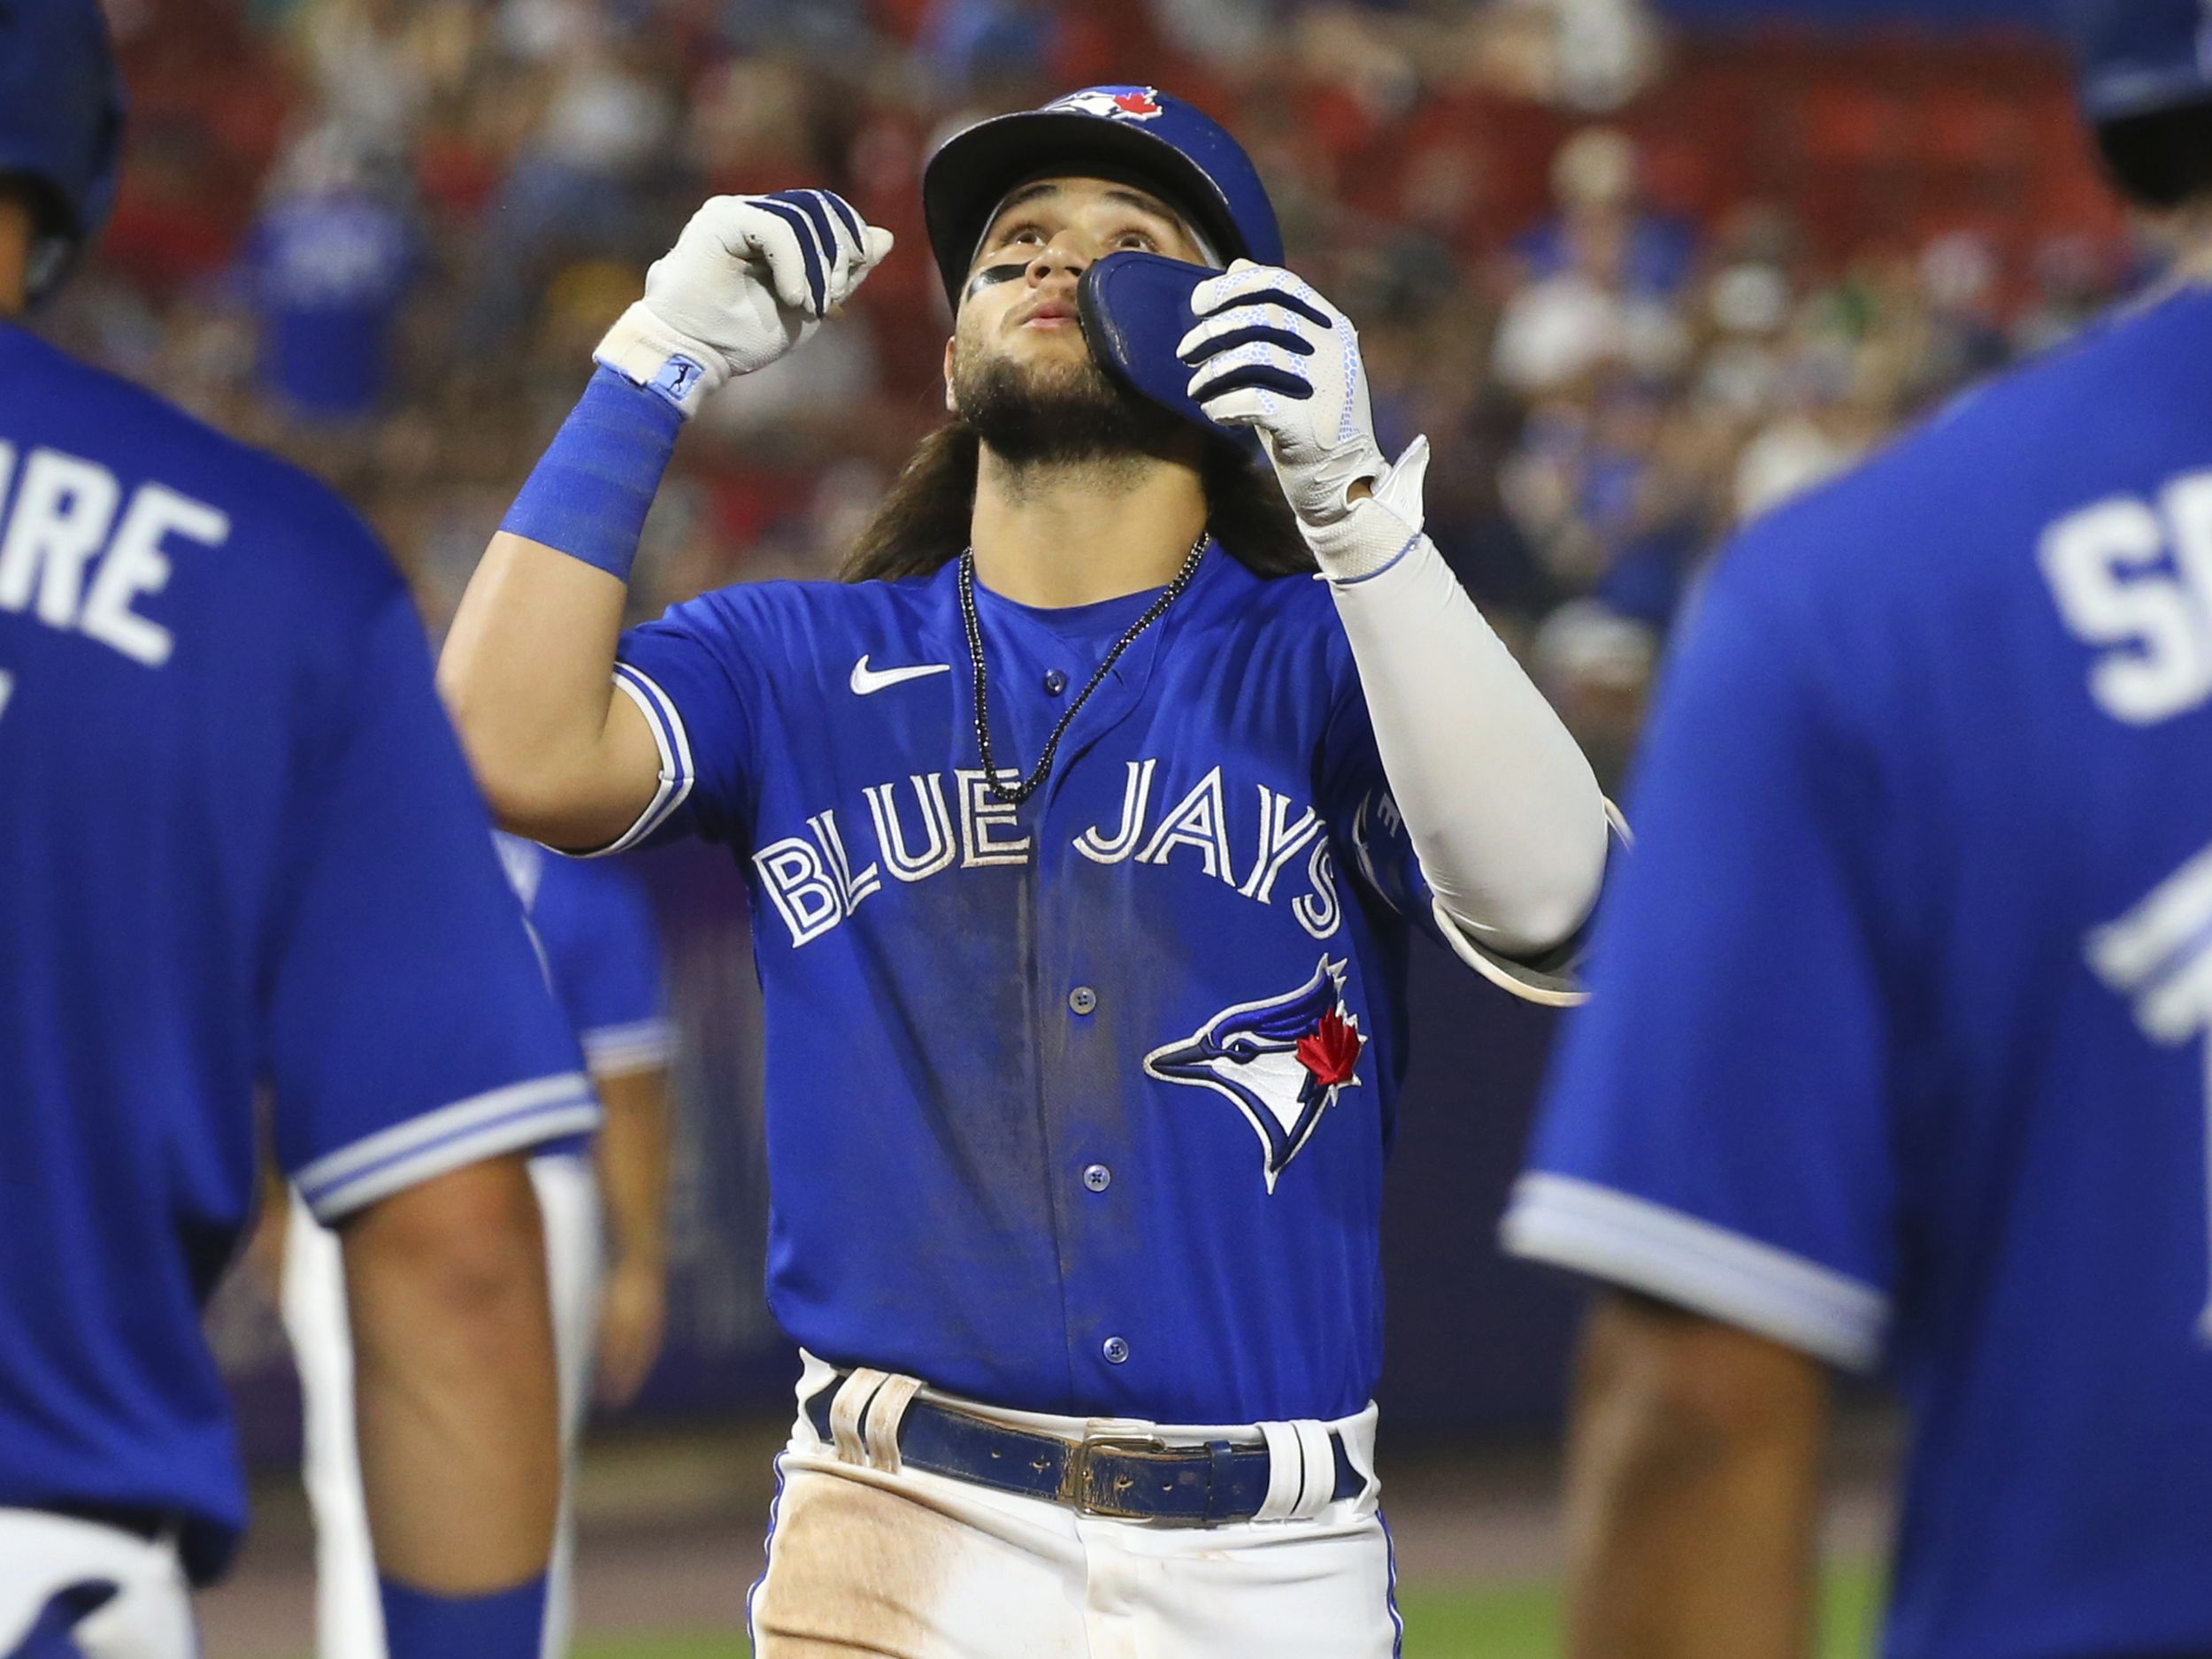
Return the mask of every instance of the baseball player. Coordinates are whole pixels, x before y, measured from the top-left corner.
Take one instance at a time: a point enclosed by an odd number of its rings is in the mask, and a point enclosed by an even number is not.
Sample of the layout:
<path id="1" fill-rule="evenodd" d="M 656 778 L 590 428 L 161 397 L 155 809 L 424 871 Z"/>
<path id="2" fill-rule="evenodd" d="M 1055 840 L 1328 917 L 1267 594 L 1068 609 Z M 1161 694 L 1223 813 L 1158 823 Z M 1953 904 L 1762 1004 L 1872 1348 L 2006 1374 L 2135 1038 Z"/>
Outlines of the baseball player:
<path id="1" fill-rule="evenodd" d="M 503 867 L 525 913 L 557 999 L 579 1039 L 605 1123 L 598 1138 L 581 1133 L 537 1146 L 528 1165 L 542 1217 L 558 1373 L 565 1484 L 598 1368 L 600 1400 L 618 1406 L 633 1397 L 658 1351 L 665 1307 L 665 1201 L 668 1171 L 667 1070 L 675 1047 L 661 972 L 659 943 L 646 896 L 634 872 L 617 862 L 584 864 L 503 833 L 495 837 Z M 319 1224 L 296 1188 L 272 1215 L 285 1225 L 280 1307 L 299 1370 L 304 1409 L 303 1476 L 317 1532 L 317 1632 L 319 1659 L 384 1659 L 386 1653 L 357 1453 L 345 1286 L 336 1234 Z M 550 1566 L 542 1653 L 549 1659 L 565 1652 L 572 1619 L 573 1514 L 564 1501 Z M 611 1237 L 603 1241 L 603 1203 Z"/>
<path id="2" fill-rule="evenodd" d="M 1844 480 L 1751 526 L 1724 557 L 1666 677 L 1634 803 L 1639 846 L 1598 928 L 1594 1003 L 1575 1023 L 1506 1225 L 1511 1248 L 1608 1281 L 1587 1332 L 1570 1456 L 1571 1654 L 1591 1659 L 1809 1653 L 1829 1370 L 1883 1372 L 1902 1392 L 1912 1422 L 1885 1650 L 1893 1659 L 2078 1659 L 2212 1654 L 2212 1323 L 2206 1028 L 2212 1020 L 2212 387 L 2200 369 L 2212 348 L 2212 69 L 2197 0 L 2099 0 L 2086 10 L 2085 104 L 2123 183 L 2144 204 L 2178 211 L 2196 244 L 2168 288 L 1950 408 Z"/>
<path id="3" fill-rule="evenodd" d="M 521 1149 L 593 1127 L 599 1115 L 489 847 L 485 816 L 433 688 L 426 645 L 399 576 L 362 527 L 320 486 L 38 341 L 19 321 L 99 227 L 113 189 L 121 97 L 96 0 L 0 8 L 0 1653 L 14 1659 L 188 1659 L 196 1647 L 186 1588 L 221 1572 L 245 1517 L 227 1401 L 199 1318 L 243 1231 L 256 1198 L 256 1080 L 272 1086 L 273 1148 L 319 1219 L 341 1230 L 357 1363 L 362 1463 L 394 1659 L 537 1655 L 558 1475 L 553 1366 L 539 1223 Z"/>
<path id="4" fill-rule="evenodd" d="M 1578 929 L 1601 881 L 1608 819 L 1588 764 L 1420 533 L 1425 442 L 1390 463 L 1376 449 L 1356 334 L 1340 312 L 1288 271 L 1258 176 L 1228 133 L 1157 88 L 1115 86 L 981 123 L 946 142 L 924 178 L 925 213 L 956 326 L 945 356 L 949 424 L 920 450 L 856 549 L 854 581 L 725 588 L 621 634 L 627 563 L 681 422 L 720 384 L 803 345 L 889 251 L 891 238 L 821 191 L 715 199 L 702 209 L 598 349 L 600 368 L 479 567 L 449 634 L 442 676 L 501 817 L 519 833 L 580 850 L 690 833 L 726 843 L 748 872 L 765 1007 L 772 1308 L 807 1355 L 750 1630 L 759 1654 L 1386 1655 L 1397 1632 L 1371 1458 L 1379 1340 L 1379 1198 L 1402 1056 L 1402 986 L 1411 933 L 1426 930 L 1497 981 L 1541 1001 L 1568 995 L 1545 965 Z M 1257 434 L 1263 471 L 1225 434 L 1116 389 L 1077 320 L 1079 277 L 1119 250 L 1209 267 L 1178 354 L 1210 420 Z"/>

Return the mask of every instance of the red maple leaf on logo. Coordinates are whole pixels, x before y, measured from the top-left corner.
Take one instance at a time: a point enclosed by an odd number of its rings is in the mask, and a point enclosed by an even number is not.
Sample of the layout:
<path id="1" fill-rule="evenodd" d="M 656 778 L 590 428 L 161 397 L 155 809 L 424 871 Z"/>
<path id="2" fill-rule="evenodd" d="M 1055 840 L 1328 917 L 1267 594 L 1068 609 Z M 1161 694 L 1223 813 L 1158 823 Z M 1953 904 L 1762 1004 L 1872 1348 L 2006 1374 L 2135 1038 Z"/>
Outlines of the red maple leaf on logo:
<path id="1" fill-rule="evenodd" d="M 1322 1015 L 1315 1031 L 1299 1039 L 1294 1050 L 1295 1057 L 1310 1071 L 1317 1087 L 1327 1087 L 1352 1079 L 1362 1041 L 1354 1025 L 1333 1010 Z"/>
<path id="2" fill-rule="evenodd" d="M 1148 91 L 1140 90 L 1112 95 L 1112 101 L 1121 113 L 1133 116 L 1148 117 L 1160 113 L 1162 107 Z"/>

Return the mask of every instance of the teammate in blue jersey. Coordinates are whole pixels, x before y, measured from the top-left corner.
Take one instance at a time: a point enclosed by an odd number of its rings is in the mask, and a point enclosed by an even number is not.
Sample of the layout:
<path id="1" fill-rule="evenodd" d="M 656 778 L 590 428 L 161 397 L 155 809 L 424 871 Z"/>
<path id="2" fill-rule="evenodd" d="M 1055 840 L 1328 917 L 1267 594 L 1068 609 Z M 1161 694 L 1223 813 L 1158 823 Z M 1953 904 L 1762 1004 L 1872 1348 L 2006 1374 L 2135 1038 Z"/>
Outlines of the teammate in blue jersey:
<path id="1" fill-rule="evenodd" d="M 1582 1659 L 1808 1654 L 1830 1367 L 1886 1374 L 1912 1422 L 1885 1647 L 1891 1659 L 2108 1659 L 2212 1653 L 2212 1261 L 2208 1260 L 2206 1026 L 2212 1022 L 2212 384 L 2201 370 L 2212 353 L 2212 81 L 2197 0 L 2097 0 L 2087 19 L 2086 105 L 2124 181 L 2142 201 L 2193 215 L 2195 246 L 2170 287 L 1944 412 L 1846 480 L 1753 526 L 1724 556 L 1670 668 L 1632 803 L 1639 844 L 1597 928 L 1593 1006 L 1575 1021 L 1505 1226 L 1511 1248 L 1609 1281 L 1587 1332 L 1569 1463 L 1573 1559 L 1568 1652 Z"/>
<path id="2" fill-rule="evenodd" d="M 555 1384 L 538 1218 L 519 1148 L 592 1126 L 598 1114 L 489 846 L 484 812 L 433 688 L 426 649 L 397 572 L 323 488 L 38 341 L 17 320 L 96 229 L 112 188 L 121 101 L 95 0 L 0 8 L 0 1652 L 15 1659 L 188 1659 L 196 1647 L 187 1586 L 220 1573 L 245 1517 L 227 1398 L 200 1328 L 200 1309 L 231 1258 L 256 1199 L 257 1080 L 272 1090 L 273 1149 L 320 1218 L 342 1229 L 364 1405 L 361 1444 L 396 1659 L 535 1655 L 557 1484 Z"/>
<path id="3" fill-rule="evenodd" d="M 668 1071 L 674 1048 L 657 931 L 638 872 L 621 861 L 581 862 L 503 833 L 495 837 L 502 865 L 527 918 L 555 995 L 579 1040 L 604 1120 L 600 1134 L 569 1136 L 535 1147 L 529 1168 L 542 1218 L 560 1393 L 565 1483 L 592 1396 L 617 1407 L 633 1398 L 658 1351 L 665 1308 Z M 281 1228 L 281 1314 L 300 1374 L 303 1405 L 303 1479 L 312 1509 L 317 1540 L 317 1650 L 319 1659 L 387 1659 L 357 1442 L 346 1291 L 337 1242 L 295 1193 L 271 1208 L 266 1224 Z M 541 1655 L 553 1659 L 565 1652 L 572 1623 L 574 1524 L 565 1501 L 549 1570 Z"/>
<path id="4" fill-rule="evenodd" d="M 715 199 L 702 209 L 598 349 L 601 368 L 479 567 L 449 634 L 442 672 L 466 741 L 509 827 L 572 849 L 695 833 L 729 846 L 750 879 L 766 1028 L 771 1307 L 808 1356 L 751 1629 L 758 1654 L 1386 1655 L 1396 1634 L 1371 1457 L 1381 1317 L 1378 1205 L 1403 1051 L 1402 980 L 1417 927 L 1526 995 L 1565 995 L 1540 964 L 1578 930 L 1602 878 L 1607 815 L 1588 764 L 1420 533 L 1424 442 L 1390 464 L 1378 452 L 1352 325 L 1290 272 L 1257 174 L 1225 131 L 1156 88 L 1118 86 L 979 123 L 938 150 L 924 180 L 925 211 L 956 324 L 946 354 L 948 425 L 924 445 L 856 548 L 849 581 L 725 588 L 621 635 L 626 566 L 680 423 L 719 384 L 802 345 L 888 251 L 890 238 L 822 191 Z M 1257 432 L 1251 465 L 1234 437 L 1115 389 L 1077 321 L 1078 278 L 1121 249 L 1209 267 L 1180 354 L 1207 416 Z"/>

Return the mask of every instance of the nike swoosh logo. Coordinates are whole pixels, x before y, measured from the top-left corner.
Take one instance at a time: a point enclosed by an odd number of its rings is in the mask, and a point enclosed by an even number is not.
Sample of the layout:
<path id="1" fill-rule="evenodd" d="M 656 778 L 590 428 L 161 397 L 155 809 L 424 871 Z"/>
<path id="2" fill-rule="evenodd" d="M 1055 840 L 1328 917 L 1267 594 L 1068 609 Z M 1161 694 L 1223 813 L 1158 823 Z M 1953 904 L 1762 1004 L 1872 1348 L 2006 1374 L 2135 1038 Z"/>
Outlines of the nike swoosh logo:
<path id="1" fill-rule="evenodd" d="M 855 664 L 850 678 L 850 688 L 856 695 L 864 696 L 903 682 L 940 673 L 949 672 L 951 665 L 943 664 L 923 664 L 887 670 L 872 670 L 869 665 L 869 656 L 864 654 Z"/>

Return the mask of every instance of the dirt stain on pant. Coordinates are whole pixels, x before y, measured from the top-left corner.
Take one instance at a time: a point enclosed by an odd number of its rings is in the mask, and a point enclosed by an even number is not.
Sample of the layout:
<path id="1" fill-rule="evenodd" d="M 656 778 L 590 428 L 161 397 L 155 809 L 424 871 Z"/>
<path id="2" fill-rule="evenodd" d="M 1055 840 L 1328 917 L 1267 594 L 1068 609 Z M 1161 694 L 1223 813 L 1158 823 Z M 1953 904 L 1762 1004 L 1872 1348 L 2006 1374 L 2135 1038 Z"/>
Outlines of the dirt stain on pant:
<path id="1" fill-rule="evenodd" d="M 930 1659 L 945 1651 L 936 1615 L 949 1555 L 957 1545 L 948 1520 L 925 1508 L 862 1481 L 808 1471 L 794 1471 L 778 1506 L 768 1570 L 752 1609 L 758 1659 L 801 1659 L 852 1654 Z"/>

